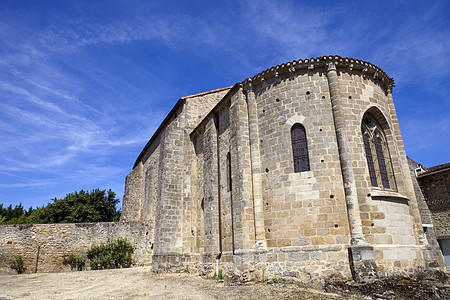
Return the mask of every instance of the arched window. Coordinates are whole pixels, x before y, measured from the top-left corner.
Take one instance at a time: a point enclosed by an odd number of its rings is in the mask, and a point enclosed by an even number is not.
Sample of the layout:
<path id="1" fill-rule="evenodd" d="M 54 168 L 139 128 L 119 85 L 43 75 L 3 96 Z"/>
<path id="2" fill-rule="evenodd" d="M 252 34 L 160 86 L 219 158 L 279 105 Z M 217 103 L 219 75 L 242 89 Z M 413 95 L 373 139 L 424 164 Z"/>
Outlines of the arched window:
<path id="1" fill-rule="evenodd" d="M 300 172 L 309 171 L 310 169 L 307 141 L 306 135 L 306 131 L 303 125 L 297 123 L 292 126 L 291 131 L 291 137 L 293 154 L 294 166 L 294 172 Z"/>
<path id="2" fill-rule="evenodd" d="M 382 127 L 379 123 L 370 113 L 366 113 L 363 118 L 362 127 L 362 132 L 364 145 L 370 178 L 372 186 L 384 189 L 396 190 L 396 186 L 390 154 L 385 134 Z"/>

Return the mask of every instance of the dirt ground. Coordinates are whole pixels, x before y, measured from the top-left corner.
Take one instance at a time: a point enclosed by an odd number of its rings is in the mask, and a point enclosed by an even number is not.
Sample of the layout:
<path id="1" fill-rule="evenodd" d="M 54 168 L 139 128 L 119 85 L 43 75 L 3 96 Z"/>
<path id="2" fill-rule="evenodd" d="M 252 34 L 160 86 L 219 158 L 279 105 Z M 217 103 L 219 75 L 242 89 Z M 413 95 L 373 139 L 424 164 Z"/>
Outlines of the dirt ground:
<path id="1" fill-rule="evenodd" d="M 225 286 L 222 281 L 208 280 L 192 274 L 154 274 L 149 267 L 137 267 L 136 268 L 94 271 L 90 271 L 59 273 L 47 273 L 12 275 L 0 275 L 0 300 L 11 299 L 348 299 L 349 297 L 300 287 L 294 284 L 255 284 L 243 286 Z M 362 297 L 352 296 L 351 299 L 371 299 Z"/>

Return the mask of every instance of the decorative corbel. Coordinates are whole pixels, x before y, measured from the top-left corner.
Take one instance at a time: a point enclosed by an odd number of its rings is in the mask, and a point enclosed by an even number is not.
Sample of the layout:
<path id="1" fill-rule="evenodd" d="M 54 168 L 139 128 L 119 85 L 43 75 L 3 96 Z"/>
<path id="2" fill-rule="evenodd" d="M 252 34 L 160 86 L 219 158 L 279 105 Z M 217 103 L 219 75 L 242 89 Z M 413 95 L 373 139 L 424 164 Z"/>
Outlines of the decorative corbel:
<path id="1" fill-rule="evenodd" d="M 365 77 L 366 77 L 366 74 L 368 70 L 367 67 L 364 67 L 362 70 L 362 76 Z"/>
<path id="2" fill-rule="evenodd" d="M 247 94 L 250 92 L 253 92 L 254 90 L 252 82 L 252 79 L 248 79 L 245 84 L 243 88 L 244 93 Z"/>
<path id="3" fill-rule="evenodd" d="M 295 67 L 293 66 L 292 65 L 289 69 L 290 80 L 291 78 L 292 80 L 295 76 Z"/>

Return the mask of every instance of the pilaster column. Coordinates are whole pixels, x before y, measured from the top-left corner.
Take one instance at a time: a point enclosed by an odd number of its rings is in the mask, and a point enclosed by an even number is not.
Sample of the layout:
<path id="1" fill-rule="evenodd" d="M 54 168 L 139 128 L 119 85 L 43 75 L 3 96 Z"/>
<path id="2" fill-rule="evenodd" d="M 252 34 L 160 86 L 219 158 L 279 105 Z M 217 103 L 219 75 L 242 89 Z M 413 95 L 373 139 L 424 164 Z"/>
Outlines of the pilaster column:
<path id="1" fill-rule="evenodd" d="M 362 226 L 355 179 L 352 163 L 351 151 L 348 140 L 348 135 L 346 127 L 346 123 L 348 119 L 344 107 L 344 101 L 341 96 L 339 86 L 338 77 L 335 64 L 334 62 L 327 62 L 326 70 L 331 100 L 333 116 L 335 127 L 339 154 L 344 187 L 347 210 L 349 220 L 351 237 L 351 244 L 356 245 L 367 244 L 363 235 Z"/>
<path id="2" fill-rule="evenodd" d="M 261 173 L 261 169 L 260 146 L 259 141 L 258 118 L 256 99 L 252 84 L 250 82 L 245 88 L 245 93 L 247 102 L 248 110 L 249 137 L 250 143 L 251 165 L 253 188 L 254 214 L 255 226 L 255 238 L 257 242 L 263 242 L 263 245 L 258 245 L 265 247 L 264 213 L 262 184 Z"/>
<path id="3" fill-rule="evenodd" d="M 246 97 L 242 87 L 240 86 L 238 91 L 231 97 L 230 112 L 230 152 L 232 160 L 231 164 L 233 183 L 232 187 L 233 209 L 235 229 L 234 235 L 235 239 L 235 247 L 236 253 L 241 253 L 239 252 L 254 248 L 255 234 L 254 207 L 253 196 L 253 185 L 251 163 L 251 156 L 248 117 L 248 109 L 246 101 Z"/>
<path id="4" fill-rule="evenodd" d="M 411 215 L 412 215 L 414 222 L 415 235 L 418 243 L 422 245 L 427 244 L 424 234 L 422 226 L 422 219 L 421 219 L 416 198 L 407 160 L 403 140 L 401 134 L 399 123 L 396 112 L 392 95 L 392 86 L 387 86 L 387 94 L 389 106 L 389 112 L 393 127 L 392 130 L 397 150 L 399 154 L 399 161 L 401 166 L 401 170 L 404 184 L 407 196 L 409 199 Z"/>

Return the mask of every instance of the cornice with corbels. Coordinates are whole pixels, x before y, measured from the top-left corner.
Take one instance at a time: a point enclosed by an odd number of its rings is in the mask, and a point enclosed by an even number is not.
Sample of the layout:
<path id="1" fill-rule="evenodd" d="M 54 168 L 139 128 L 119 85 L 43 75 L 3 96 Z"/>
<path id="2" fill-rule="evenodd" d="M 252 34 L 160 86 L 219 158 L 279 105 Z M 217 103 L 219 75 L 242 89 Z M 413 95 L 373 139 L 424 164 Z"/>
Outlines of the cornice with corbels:
<path id="1" fill-rule="evenodd" d="M 329 55 L 315 58 L 303 59 L 285 63 L 275 66 L 263 71 L 252 77 L 248 78 L 241 82 L 245 91 L 253 90 L 253 87 L 262 84 L 269 79 L 274 78 L 278 78 L 283 74 L 289 74 L 290 77 L 293 77 L 296 71 L 302 70 L 306 69 L 311 72 L 319 68 L 325 68 L 326 71 L 334 70 L 338 69 L 340 73 L 347 70 L 351 72 L 360 71 L 364 77 L 377 81 L 390 93 L 395 85 L 393 78 L 389 77 L 382 69 L 368 62 L 362 60 L 334 55 Z"/>

